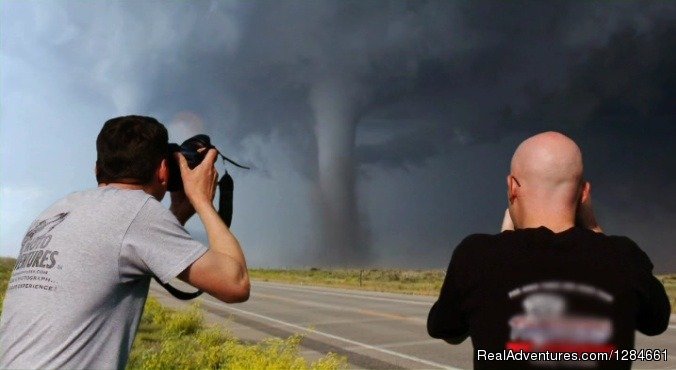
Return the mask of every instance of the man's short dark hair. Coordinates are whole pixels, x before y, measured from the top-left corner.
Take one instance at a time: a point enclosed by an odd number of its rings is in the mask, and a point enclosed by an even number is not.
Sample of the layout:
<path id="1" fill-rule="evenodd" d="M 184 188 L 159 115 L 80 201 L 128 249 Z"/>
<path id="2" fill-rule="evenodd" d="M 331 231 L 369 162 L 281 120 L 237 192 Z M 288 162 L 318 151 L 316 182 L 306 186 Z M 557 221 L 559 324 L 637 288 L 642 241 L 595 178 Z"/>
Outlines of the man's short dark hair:
<path id="1" fill-rule="evenodd" d="M 124 182 L 128 183 L 147 184 L 151 182 L 155 171 L 168 152 L 168 133 L 163 124 L 151 117 L 131 115 L 111 119 L 106 122 L 96 140 L 97 154 L 97 179 L 98 183 Z"/>

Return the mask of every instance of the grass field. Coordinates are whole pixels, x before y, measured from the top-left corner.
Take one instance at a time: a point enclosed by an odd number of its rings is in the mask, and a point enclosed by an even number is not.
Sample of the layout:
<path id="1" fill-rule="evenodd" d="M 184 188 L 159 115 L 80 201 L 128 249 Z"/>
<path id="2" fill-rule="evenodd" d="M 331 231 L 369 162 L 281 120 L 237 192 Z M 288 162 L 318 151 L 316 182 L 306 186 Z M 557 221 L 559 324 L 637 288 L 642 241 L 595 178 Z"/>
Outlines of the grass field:
<path id="1" fill-rule="evenodd" d="M 286 369 L 303 370 L 307 369 L 330 370 L 344 368 L 348 365 L 345 358 L 331 353 L 310 364 L 299 353 L 299 346 L 303 338 L 298 334 L 285 339 L 270 338 L 259 343 L 250 344 L 242 342 L 229 333 L 225 327 L 208 327 L 204 325 L 202 315 L 197 305 L 188 310 L 176 311 L 165 308 L 153 298 L 149 298 L 146 304 L 137 336 L 135 340 L 127 367 L 129 369 L 157 370 L 172 369 Z M 10 258 L 0 258 L 0 304 L 4 301 L 5 291 L 15 260 Z"/>
<path id="2" fill-rule="evenodd" d="M 7 285 L 13 269 L 16 260 L 12 258 L 0 257 L 0 308 L 4 299 Z"/>
<path id="3" fill-rule="evenodd" d="M 164 307 L 153 298 L 148 298 L 140 327 L 135 341 L 127 368 L 132 369 L 265 369 L 308 369 L 329 370 L 347 367 L 346 359 L 331 353 L 311 364 L 299 354 L 299 347 L 303 336 L 296 335 L 283 340 L 271 338 L 255 344 L 245 344 L 234 337 L 223 327 L 204 327 L 202 315 L 198 305 L 193 305 L 191 309 L 182 311 L 173 311 Z"/>
<path id="4" fill-rule="evenodd" d="M 391 269 L 322 269 L 313 268 L 305 270 L 259 269 L 250 269 L 250 278 L 265 281 L 284 282 L 296 284 L 325 286 L 358 289 L 373 291 L 390 292 L 433 296 L 439 293 L 444 277 L 444 270 L 413 270 Z"/>
<path id="5" fill-rule="evenodd" d="M 374 291 L 434 296 L 438 296 L 444 277 L 444 270 L 414 270 L 392 269 L 372 269 L 368 270 L 350 269 L 322 269 L 312 268 L 300 270 L 262 269 L 250 269 L 251 278 L 263 281 L 280 282 L 296 284 L 336 287 Z M 676 314 L 676 274 L 670 274 L 657 276 L 665 287 L 671 303 L 672 312 Z"/>
<path id="6" fill-rule="evenodd" d="M 662 275 L 658 276 L 659 280 L 661 281 L 665 288 L 671 304 L 672 313 L 676 313 L 676 274 L 671 274 L 667 275 Z"/>

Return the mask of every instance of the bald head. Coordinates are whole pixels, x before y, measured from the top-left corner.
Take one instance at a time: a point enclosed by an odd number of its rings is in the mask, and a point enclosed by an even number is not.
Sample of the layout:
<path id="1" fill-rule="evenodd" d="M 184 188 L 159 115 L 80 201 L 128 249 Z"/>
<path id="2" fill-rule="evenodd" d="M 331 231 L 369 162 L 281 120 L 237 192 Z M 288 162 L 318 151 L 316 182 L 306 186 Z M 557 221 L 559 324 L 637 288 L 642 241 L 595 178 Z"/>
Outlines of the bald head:
<path id="1" fill-rule="evenodd" d="M 570 186 L 577 187 L 581 181 L 583 172 L 582 154 L 576 143 L 566 136 L 556 132 L 546 132 L 531 137 L 520 144 L 513 156 L 511 164 L 511 173 L 521 182 L 526 183 L 534 189 L 539 189 L 543 192 L 560 189 Z"/>
<path id="2" fill-rule="evenodd" d="M 584 189 L 582 153 L 576 143 L 566 136 L 556 132 L 545 132 L 531 137 L 521 143 L 513 155 L 511 165 L 511 173 L 508 178 L 508 189 L 510 201 L 510 212 L 518 213 L 517 217 L 531 219 L 535 217 L 545 219 L 566 215 L 566 220 L 572 214 L 574 219 L 575 210 L 580 200 L 581 193 Z"/>

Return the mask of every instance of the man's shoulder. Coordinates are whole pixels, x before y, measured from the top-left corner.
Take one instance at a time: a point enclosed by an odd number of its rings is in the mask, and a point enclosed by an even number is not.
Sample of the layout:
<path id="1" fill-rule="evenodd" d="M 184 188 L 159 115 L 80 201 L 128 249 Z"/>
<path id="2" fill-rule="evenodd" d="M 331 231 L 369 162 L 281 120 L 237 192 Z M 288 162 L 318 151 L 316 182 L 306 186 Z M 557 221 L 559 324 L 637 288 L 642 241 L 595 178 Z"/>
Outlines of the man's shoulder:
<path id="1" fill-rule="evenodd" d="M 486 254 L 493 247 L 500 242 L 501 234 L 496 234 L 474 233 L 476 234 L 471 234 L 465 237 L 455 249 L 453 254 L 453 258 L 458 259 L 473 258 L 476 256 L 481 256 Z"/>
<path id="2" fill-rule="evenodd" d="M 607 235 L 598 233 L 594 233 L 597 234 L 608 243 L 618 247 L 629 249 L 627 250 L 636 249 L 640 249 L 636 242 L 635 242 L 630 238 L 626 236 L 616 235 Z"/>
<path id="3" fill-rule="evenodd" d="M 502 235 L 500 234 L 474 233 L 476 234 L 471 234 L 465 237 L 460 244 L 460 246 L 477 246 L 490 245 L 491 242 L 495 242 Z"/>
<path id="4" fill-rule="evenodd" d="M 511 241 L 518 237 L 518 235 L 511 231 L 507 231 L 496 234 L 480 233 L 470 234 L 464 238 L 460 244 L 463 248 L 487 248 L 500 244 Z"/>
<path id="5" fill-rule="evenodd" d="M 97 201 L 99 202 L 109 200 L 115 202 L 121 202 L 118 204 L 123 205 L 132 202 L 144 202 L 153 197 L 141 190 L 134 190 L 120 189 L 110 186 L 104 186 L 72 192 L 57 202 Z"/>
<path id="6" fill-rule="evenodd" d="M 64 197 L 57 201 L 45 210 L 42 214 L 50 214 L 59 211 L 73 212 L 82 218 L 89 219 L 99 219 L 132 220 L 143 209 L 149 209 L 154 213 L 162 212 L 164 208 L 155 198 L 141 190 L 135 190 L 119 189 L 109 186 L 104 187 L 100 187 L 74 192 Z"/>
<path id="7" fill-rule="evenodd" d="M 616 235 L 605 236 L 609 247 L 618 257 L 617 258 L 629 266 L 632 266 L 639 269 L 652 271 L 653 267 L 653 264 L 649 257 L 641 247 L 629 237 Z"/>
<path id="8" fill-rule="evenodd" d="M 639 255 L 646 255 L 634 240 L 626 236 L 618 235 L 610 235 L 603 233 L 598 233 L 588 229 L 579 228 L 578 235 L 585 242 L 593 243 L 592 246 L 601 252 L 618 256 L 621 258 L 628 258 L 632 259 Z"/>

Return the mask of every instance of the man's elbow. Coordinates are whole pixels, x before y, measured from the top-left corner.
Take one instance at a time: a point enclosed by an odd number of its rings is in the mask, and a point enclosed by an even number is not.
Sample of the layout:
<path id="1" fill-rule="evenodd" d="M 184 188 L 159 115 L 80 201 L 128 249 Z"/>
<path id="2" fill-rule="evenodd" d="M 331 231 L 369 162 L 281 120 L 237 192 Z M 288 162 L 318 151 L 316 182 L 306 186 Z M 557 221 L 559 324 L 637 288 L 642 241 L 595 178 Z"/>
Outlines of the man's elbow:
<path id="1" fill-rule="evenodd" d="M 245 302 L 249 299 L 250 295 L 250 283 L 248 278 L 246 278 L 245 281 L 239 284 L 239 288 L 234 298 L 230 303 L 240 303 Z"/>
<path id="2" fill-rule="evenodd" d="M 433 309 L 428 317 L 427 326 L 428 335 L 434 338 L 441 339 L 450 344 L 461 344 L 469 335 L 469 331 L 467 327 L 462 327 L 451 325 L 447 322 L 442 321 L 436 314 L 436 313 Z"/>
<path id="3" fill-rule="evenodd" d="M 250 282 L 248 277 L 244 277 L 239 281 L 229 284 L 221 291 L 216 294 L 214 297 L 226 303 L 240 303 L 244 302 L 248 300 L 250 296 Z"/>
<path id="4" fill-rule="evenodd" d="M 433 338 L 441 339 L 445 341 L 450 344 L 454 344 L 455 345 L 460 344 L 468 338 L 469 333 L 450 333 L 446 331 L 440 330 L 434 327 L 430 327 L 428 324 L 428 334 Z"/>
<path id="5" fill-rule="evenodd" d="M 460 344 L 466 340 L 469 336 L 468 334 L 463 334 L 463 335 L 453 337 L 441 338 L 446 342 L 450 344 L 455 345 L 456 345 Z"/>
<path id="6" fill-rule="evenodd" d="M 654 336 L 659 335 L 666 331 L 669 326 L 669 318 L 670 316 L 668 312 L 667 314 L 657 318 L 653 317 L 650 318 L 654 320 L 648 323 L 647 320 L 639 320 L 637 327 L 638 331 L 647 336 Z"/>
<path id="7" fill-rule="evenodd" d="M 654 295 L 658 298 L 653 299 L 650 304 L 647 304 L 637 317 L 637 330 L 647 336 L 653 336 L 661 334 L 668 329 L 671 315 L 671 304 L 664 288 L 660 285 L 655 294 Z"/>

